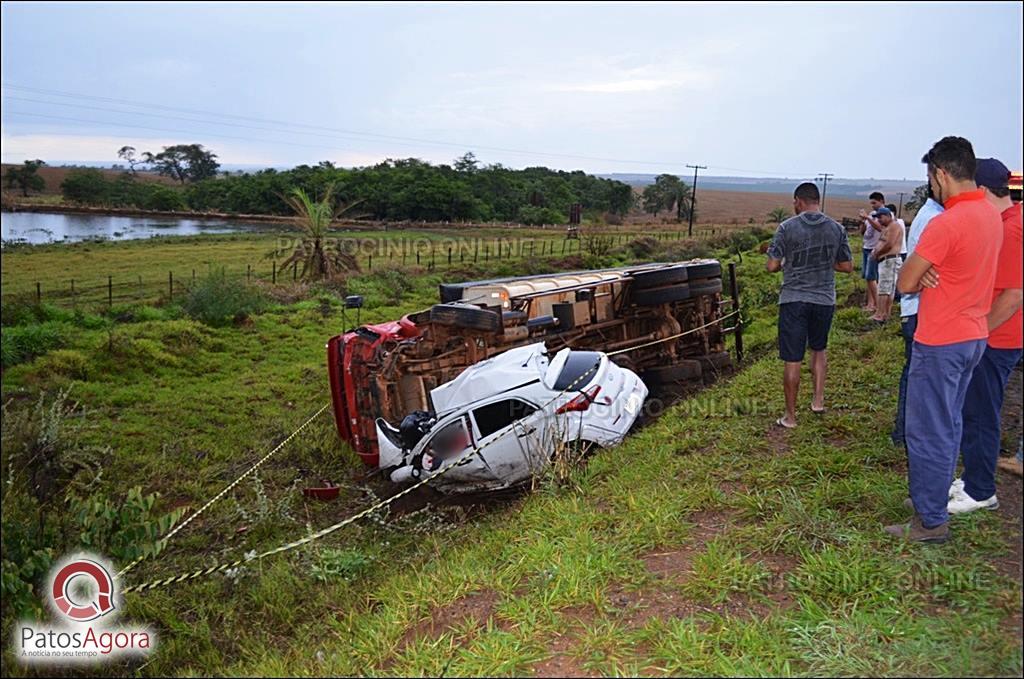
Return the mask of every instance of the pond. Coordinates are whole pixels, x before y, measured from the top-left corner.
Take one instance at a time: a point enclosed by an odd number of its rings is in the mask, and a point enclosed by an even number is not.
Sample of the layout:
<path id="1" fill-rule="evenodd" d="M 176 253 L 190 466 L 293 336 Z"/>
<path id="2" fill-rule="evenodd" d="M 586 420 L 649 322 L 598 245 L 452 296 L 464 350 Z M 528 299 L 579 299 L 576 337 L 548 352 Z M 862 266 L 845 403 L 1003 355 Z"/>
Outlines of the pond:
<path id="1" fill-rule="evenodd" d="M 95 240 L 122 240 L 145 239 L 161 236 L 188 236 L 202 234 L 219 234 L 272 229 L 273 225 L 262 223 L 249 223 L 210 219 L 195 219 L 160 217 L 94 215 L 22 212 L 2 212 L 0 216 L 0 236 L 4 243 L 21 243 L 38 244 Z"/>

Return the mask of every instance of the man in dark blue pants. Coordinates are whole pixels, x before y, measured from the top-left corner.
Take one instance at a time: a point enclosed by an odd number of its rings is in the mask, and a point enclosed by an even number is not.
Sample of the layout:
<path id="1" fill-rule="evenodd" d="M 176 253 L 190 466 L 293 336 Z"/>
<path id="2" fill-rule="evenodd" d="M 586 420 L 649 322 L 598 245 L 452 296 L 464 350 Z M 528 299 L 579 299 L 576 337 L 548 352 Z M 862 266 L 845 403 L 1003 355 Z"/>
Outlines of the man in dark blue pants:
<path id="1" fill-rule="evenodd" d="M 948 507 L 950 514 L 997 508 L 995 470 L 999 454 L 1001 434 L 1001 412 L 1007 380 L 1021 356 L 1024 343 L 1024 324 L 1022 320 L 1024 252 L 1022 245 L 1021 205 L 1012 203 L 1008 189 L 1009 169 L 997 159 L 980 159 L 977 165 L 976 182 L 985 192 L 986 200 L 1000 211 L 1004 229 L 988 321 L 989 335 L 984 353 L 971 378 L 963 408 L 963 433 L 960 445 L 964 467 L 962 482 L 954 482 Z"/>
<path id="2" fill-rule="evenodd" d="M 894 536 L 914 542 L 945 542 L 949 537 L 947 506 L 962 434 L 962 409 L 970 378 L 985 349 L 996 265 L 1002 241 L 1002 222 L 998 210 L 985 200 L 985 195 L 975 184 L 976 159 L 969 141 L 958 137 L 946 137 L 934 145 L 926 157 L 930 184 L 937 199 L 944 204 L 945 212 L 933 219 L 900 273 L 898 287 L 902 293 L 921 292 L 918 316 L 908 380 L 906 427 L 910 495 L 915 514 L 908 524 L 887 526 L 885 530 Z"/>

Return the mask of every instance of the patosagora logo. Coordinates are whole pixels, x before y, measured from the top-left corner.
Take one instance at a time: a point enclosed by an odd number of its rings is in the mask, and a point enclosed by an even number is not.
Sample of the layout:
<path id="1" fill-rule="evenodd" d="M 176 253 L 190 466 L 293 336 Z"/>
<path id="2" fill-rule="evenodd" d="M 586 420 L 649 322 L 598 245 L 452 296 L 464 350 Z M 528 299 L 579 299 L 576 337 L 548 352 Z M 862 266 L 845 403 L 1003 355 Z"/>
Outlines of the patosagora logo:
<path id="1" fill-rule="evenodd" d="M 103 616 L 114 610 L 113 598 L 114 586 L 110 573 L 104 566 L 92 559 L 79 559 L 68 564 L 59 570 L 54 576 L 51 588 L 53 602 L 59 612 L 76 622 L 86 622 Z M 81 583 L 81 579 L 90 579 L 97 591 L 94 599 L 86 603 L 77 602 L 71 587 L 75 584 Z"/>
<path id="2" fill-rule="evenodd" d="M 14 641 L 17 657 L 23 662 L 46 662 L 54 664 L 101 661 L 135 655 L 145 655 L 153 648 L 155 637 L 150 629 L 143 627 L 112 626 L 118 608 L 116 584 L 112 575 L 114 570 L 105 560 L 90 554 L 78 554 L 65 559 L 54 567 L 44 595 L 55 614 L 53 624 L 36 621 L 21 621 L 15 628 Z"/>

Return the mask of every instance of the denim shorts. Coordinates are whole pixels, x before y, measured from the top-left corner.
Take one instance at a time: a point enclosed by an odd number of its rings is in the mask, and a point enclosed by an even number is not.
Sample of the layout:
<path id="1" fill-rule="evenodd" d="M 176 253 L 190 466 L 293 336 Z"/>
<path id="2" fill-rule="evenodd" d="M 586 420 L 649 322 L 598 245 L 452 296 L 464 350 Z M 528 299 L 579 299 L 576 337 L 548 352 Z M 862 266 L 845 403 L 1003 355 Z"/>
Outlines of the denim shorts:
<path id="1" fill-rule="evenodd" d="M 834 305 L 824 305 L 801 302 L 790 302 L 779 305 L 778 335 L 779 339 L 779 355 L 782 360 L 788 362 L 802 362 L 808 347 L 813 351 L 822 351 L 826 348 L 834 311 Z"/>
<path id="2" fill-rule="evenodd" d="M 862 248 L 862 276 L 865 281 L 878 281 L 878 263 L 870 257 L 871 249 L 866 248 Z"/>

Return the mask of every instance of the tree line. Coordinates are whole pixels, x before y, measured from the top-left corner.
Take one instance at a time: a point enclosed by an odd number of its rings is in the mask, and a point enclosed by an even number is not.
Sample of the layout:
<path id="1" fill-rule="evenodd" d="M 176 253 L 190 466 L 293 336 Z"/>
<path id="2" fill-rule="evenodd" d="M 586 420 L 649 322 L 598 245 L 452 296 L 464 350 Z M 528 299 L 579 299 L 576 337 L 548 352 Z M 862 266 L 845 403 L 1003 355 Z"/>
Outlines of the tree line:
<path id="1" fill-rule="evenodd" d="M 82 169 L 71 172 L 60 188 L 66 200 L 82 204 L 139 207 L 147 209 L 186 209 L 244 214 L 292 215 L 292 211 L 285 198 L 298 188 L 317 200 L 332 186 L 335 198 L 343 204 L 356 206 L 351 216 L 378 220 L 447 221 L 513 221 L 527 224 L 564 223 L 572 203 L 581 203 L 587 216 L 624 215 L 635 205 L 631 186 L 620 181 L 595 177 L 578 170 L 569 172 L 534 166 L 517 171 L 499 164 L 483 165 L 469 152 L 449 164 L 433 164 L 414 158 L 384 161 L 373 166 L 341 169 L 327 160 L 316 165 L 301 165 L 286 171 L 267 169 L 254 172 L 219 173 L 215 154 L 197 144 L 166 147 L 160 154 L 146 153 L 137 156 L 134 147 L 124 147 L 117 152 L 130 168 L 114 180 L 97 170 Z M 148 169 L 177 180 L 177 187 L 138 181 L 137 170 Z"/>

